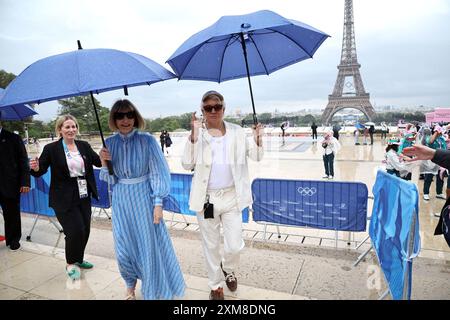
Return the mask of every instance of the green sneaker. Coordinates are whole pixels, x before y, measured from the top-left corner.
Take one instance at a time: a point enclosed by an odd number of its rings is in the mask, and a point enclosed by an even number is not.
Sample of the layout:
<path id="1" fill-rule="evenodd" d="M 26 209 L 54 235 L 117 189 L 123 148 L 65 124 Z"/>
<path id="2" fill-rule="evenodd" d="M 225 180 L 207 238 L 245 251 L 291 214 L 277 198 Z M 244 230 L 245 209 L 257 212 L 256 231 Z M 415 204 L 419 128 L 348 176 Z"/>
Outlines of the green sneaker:
<path id="1" fill-rule="evenodd" d="M 90 269 L 94 267 L 95 266 L 91 263 L 87 261 L 83 261 L 82 263 L 76 263 L 76 265 L 83 269 Z"/>
<path id="2" fill-rule="evenodd" d="M 80 268 L 77 266 L 73 266 L 70 268 L 68 270 L 66 266 L 66 270 L 67 274 L 71 280 L 76 280 L 80 279 L 81 275 Z"/>

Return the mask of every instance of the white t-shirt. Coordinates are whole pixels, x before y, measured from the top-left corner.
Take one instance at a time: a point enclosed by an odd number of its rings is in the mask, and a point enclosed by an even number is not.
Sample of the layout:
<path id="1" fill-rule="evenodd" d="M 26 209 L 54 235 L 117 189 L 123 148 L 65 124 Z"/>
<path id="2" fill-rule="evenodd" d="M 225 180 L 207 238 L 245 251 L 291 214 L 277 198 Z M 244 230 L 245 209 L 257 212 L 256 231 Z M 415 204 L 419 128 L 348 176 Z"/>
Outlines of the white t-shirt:
<path id="1" fill-rule="evenodd" d="M 230 162 L 227 157 L 227 148 L 228 140 L 226 135 L 219 137 L 212 137 L 211 141 L 212 157 L 212 162 L 211 171 L 208 184 L 208 190 L 214 190 L 228 188 L 234 186 L 234 180 L 232 174 Z"/>

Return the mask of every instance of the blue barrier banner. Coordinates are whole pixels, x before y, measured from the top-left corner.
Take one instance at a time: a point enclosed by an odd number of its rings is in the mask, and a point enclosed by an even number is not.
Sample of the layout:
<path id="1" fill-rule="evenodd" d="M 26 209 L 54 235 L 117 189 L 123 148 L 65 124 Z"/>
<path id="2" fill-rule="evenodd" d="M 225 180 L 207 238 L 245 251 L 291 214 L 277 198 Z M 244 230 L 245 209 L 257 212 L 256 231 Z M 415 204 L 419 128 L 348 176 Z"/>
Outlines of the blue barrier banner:
<path id="1" fill-rule="evenodd" d="M 191 187 L 192 175 L 188 174 L 177 174 L 171 173 L 171 187 L 169 195 L 163 199 L 163 206 L 164 210 L 182 214 L 195 216 L 197 214 L 189 209 L 189 198 Z"/>
<path id="2" fill-rule="evenodd" d="M 380 170 L 377 174 L 377 178 L 373 189 L 374 199 L 374 203 L 369 230 L 369 234 L 374 248 L 378 257 L 379 263 L 389 287 L 389 290 L 394 300 L 403 299 L 410 299 L 411 295 L 412 273 L 412 259 L 418 255 L 420 251 L 419 216 L 419 202 L 417 186 L 414 184 L 401 179 Z"/>
<path id="3" fill-rule="evenodd" d="M 362 183 L 352 182 L 309 181 L 295 180 L 255 179 L 252 184 L 253 204 L 253 220 L 286 225 L 303 226 L 320 229 L 348 231 L 366 231 L 367 213 L 368 190 L 366 185 Z"/>
<path id="4" fill-rule="evenodd" d="M 22 212 L 44 215 L 53 217 L 55 214 L 54 210 L 48 206 L 49 200 L 49 188 L 51 177 L 51 170 L 50 167 L 45 174 L 38 178 L 31 176 L 31 185 L 30 192 L 21 195 L 21 202 L 20 207 Z M 110 204 L 108 192 L 108 187 L 107 183 L 99 179 L 99 175 L 100 169 L 94 169 L 94 175 L 96 180 L 99 199 L 98 201 L 92 198 L 92 207 L 109 208 Z"/>
<path id="5" fill-rule="evenodd" d="M 31 177 L 31 189 L 29 193 L 21 194 L 21 211 L 31 213 L 51 216 L 55 216 L 53 209 L 48 207 L 49 198 L 50 172 L 50 168 L 48 172 L 39 178 Z M 163 199 L 163 208 L 168 211 L 195 216 L 195 212 L 189 210 L 189 200 L 192 178 L 192 174 L 179 174 L 171 173 L 171 187 L 170 194 Z M 96 181 L 99 199 L 98 201 L 92 198 L 92 207 L 105 208 L 110 208 L 111 204 L 108 192 L 108 184 L 99 179 L 99 175 L 100 169 L 94 169 L 94 174 Z M 243 211 L 243 222 L 248 222 L 249 214 L 248 208 Z"/>
<path id="6" fill-rule="evenodd" d="M 47 173 L 38 178 L 31 177 L 31 187 L 29 192 L 21 194 L 21 199 L 20 206 L 21 212 L 25 212 L 53 217 L 55 214 L 54 210 L 48 206 L 49 198 L 50 172 L 50 168 Z"/>
<path id="7" fill-rule="evenodd" d="M 196 213 L 190 210 L 189 209 L 189 199 L 191 187 L 192 180 L 193 174 L 183 174 L 171 173 L 171 189 L 169 195 L 163 199 L 163 206 L 164 210 L 183 214 L 196 216 Z M 248 207 L 242 211 L 242 218 L 244 223 L 247 223 L 249 219 L 249 214 Z"/>
<path id="8" fill-rule="evenodd" d="M 109 194 L 108 187 L 108 183 L 104 181 L 99 179 L 100 169 L 94 169 L 94 174 L 96 182 L 99 200 L 97 200 L 93 198 L 91 198 L 91 203 L 92 207 L 101 208 L 106 209 L 111 207 L 110 197 Z"/>

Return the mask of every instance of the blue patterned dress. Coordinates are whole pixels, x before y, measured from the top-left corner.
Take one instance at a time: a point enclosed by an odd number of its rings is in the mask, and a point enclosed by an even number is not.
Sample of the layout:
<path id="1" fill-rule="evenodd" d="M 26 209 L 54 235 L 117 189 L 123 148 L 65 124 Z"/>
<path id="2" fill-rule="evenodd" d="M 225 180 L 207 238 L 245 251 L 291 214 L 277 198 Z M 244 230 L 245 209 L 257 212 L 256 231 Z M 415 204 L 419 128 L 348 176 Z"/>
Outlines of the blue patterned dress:
<path id="1" fill-rule="evenodd" d="M 184 296 L 185 284 L 167 229 L 163 221 L 158 224 L 153 224 L 153 209 L 155 204 L 162 204 L 162 198 L 168 195 L 170 188 L 170 172 L 160 148 L 154 137 L 147 133 L 142 133 L 135 129 L 126 136 L 118 133 L 106 140 L 106 144 L 111 156 L 114 169 L 114 176 L 109 175 L 106 168 L 101 168 L 100 179 L 108 182 L 113 185 L 112 200 L 112 227 L 115 245 L 115 251 L 120 273 L 128 288 L 134 287 L 138 278 L 142 281 L 142 294 L 144 299 L 169 299 Z"/>

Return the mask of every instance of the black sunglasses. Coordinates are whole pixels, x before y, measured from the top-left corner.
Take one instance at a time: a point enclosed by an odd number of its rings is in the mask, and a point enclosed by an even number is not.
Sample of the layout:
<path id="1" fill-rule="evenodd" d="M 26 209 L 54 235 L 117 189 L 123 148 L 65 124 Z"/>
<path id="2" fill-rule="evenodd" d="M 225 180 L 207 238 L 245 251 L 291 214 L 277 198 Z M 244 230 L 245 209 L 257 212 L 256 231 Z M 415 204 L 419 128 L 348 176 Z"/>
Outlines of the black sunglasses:
<path id="1" fill-rule="evenodd" d="M 219 104 L 217 104 L 213 106 L 207 105 L 203 106 L 203 110 L 208 113 L 212 112 L 213 109 L 217 112 L 221 111 L 223 107 L 223 105 Z"/>
<path id="2" fill-rule="evenodd" d="M 130 111 L 128 112 L 118 112 L 114 113 L 114 119 L 116 120 L 120 120 L 124 119 L 125 115 L 128 119 L 134 119 L 135 117 L 135 113 L 134 111 Z"/>

